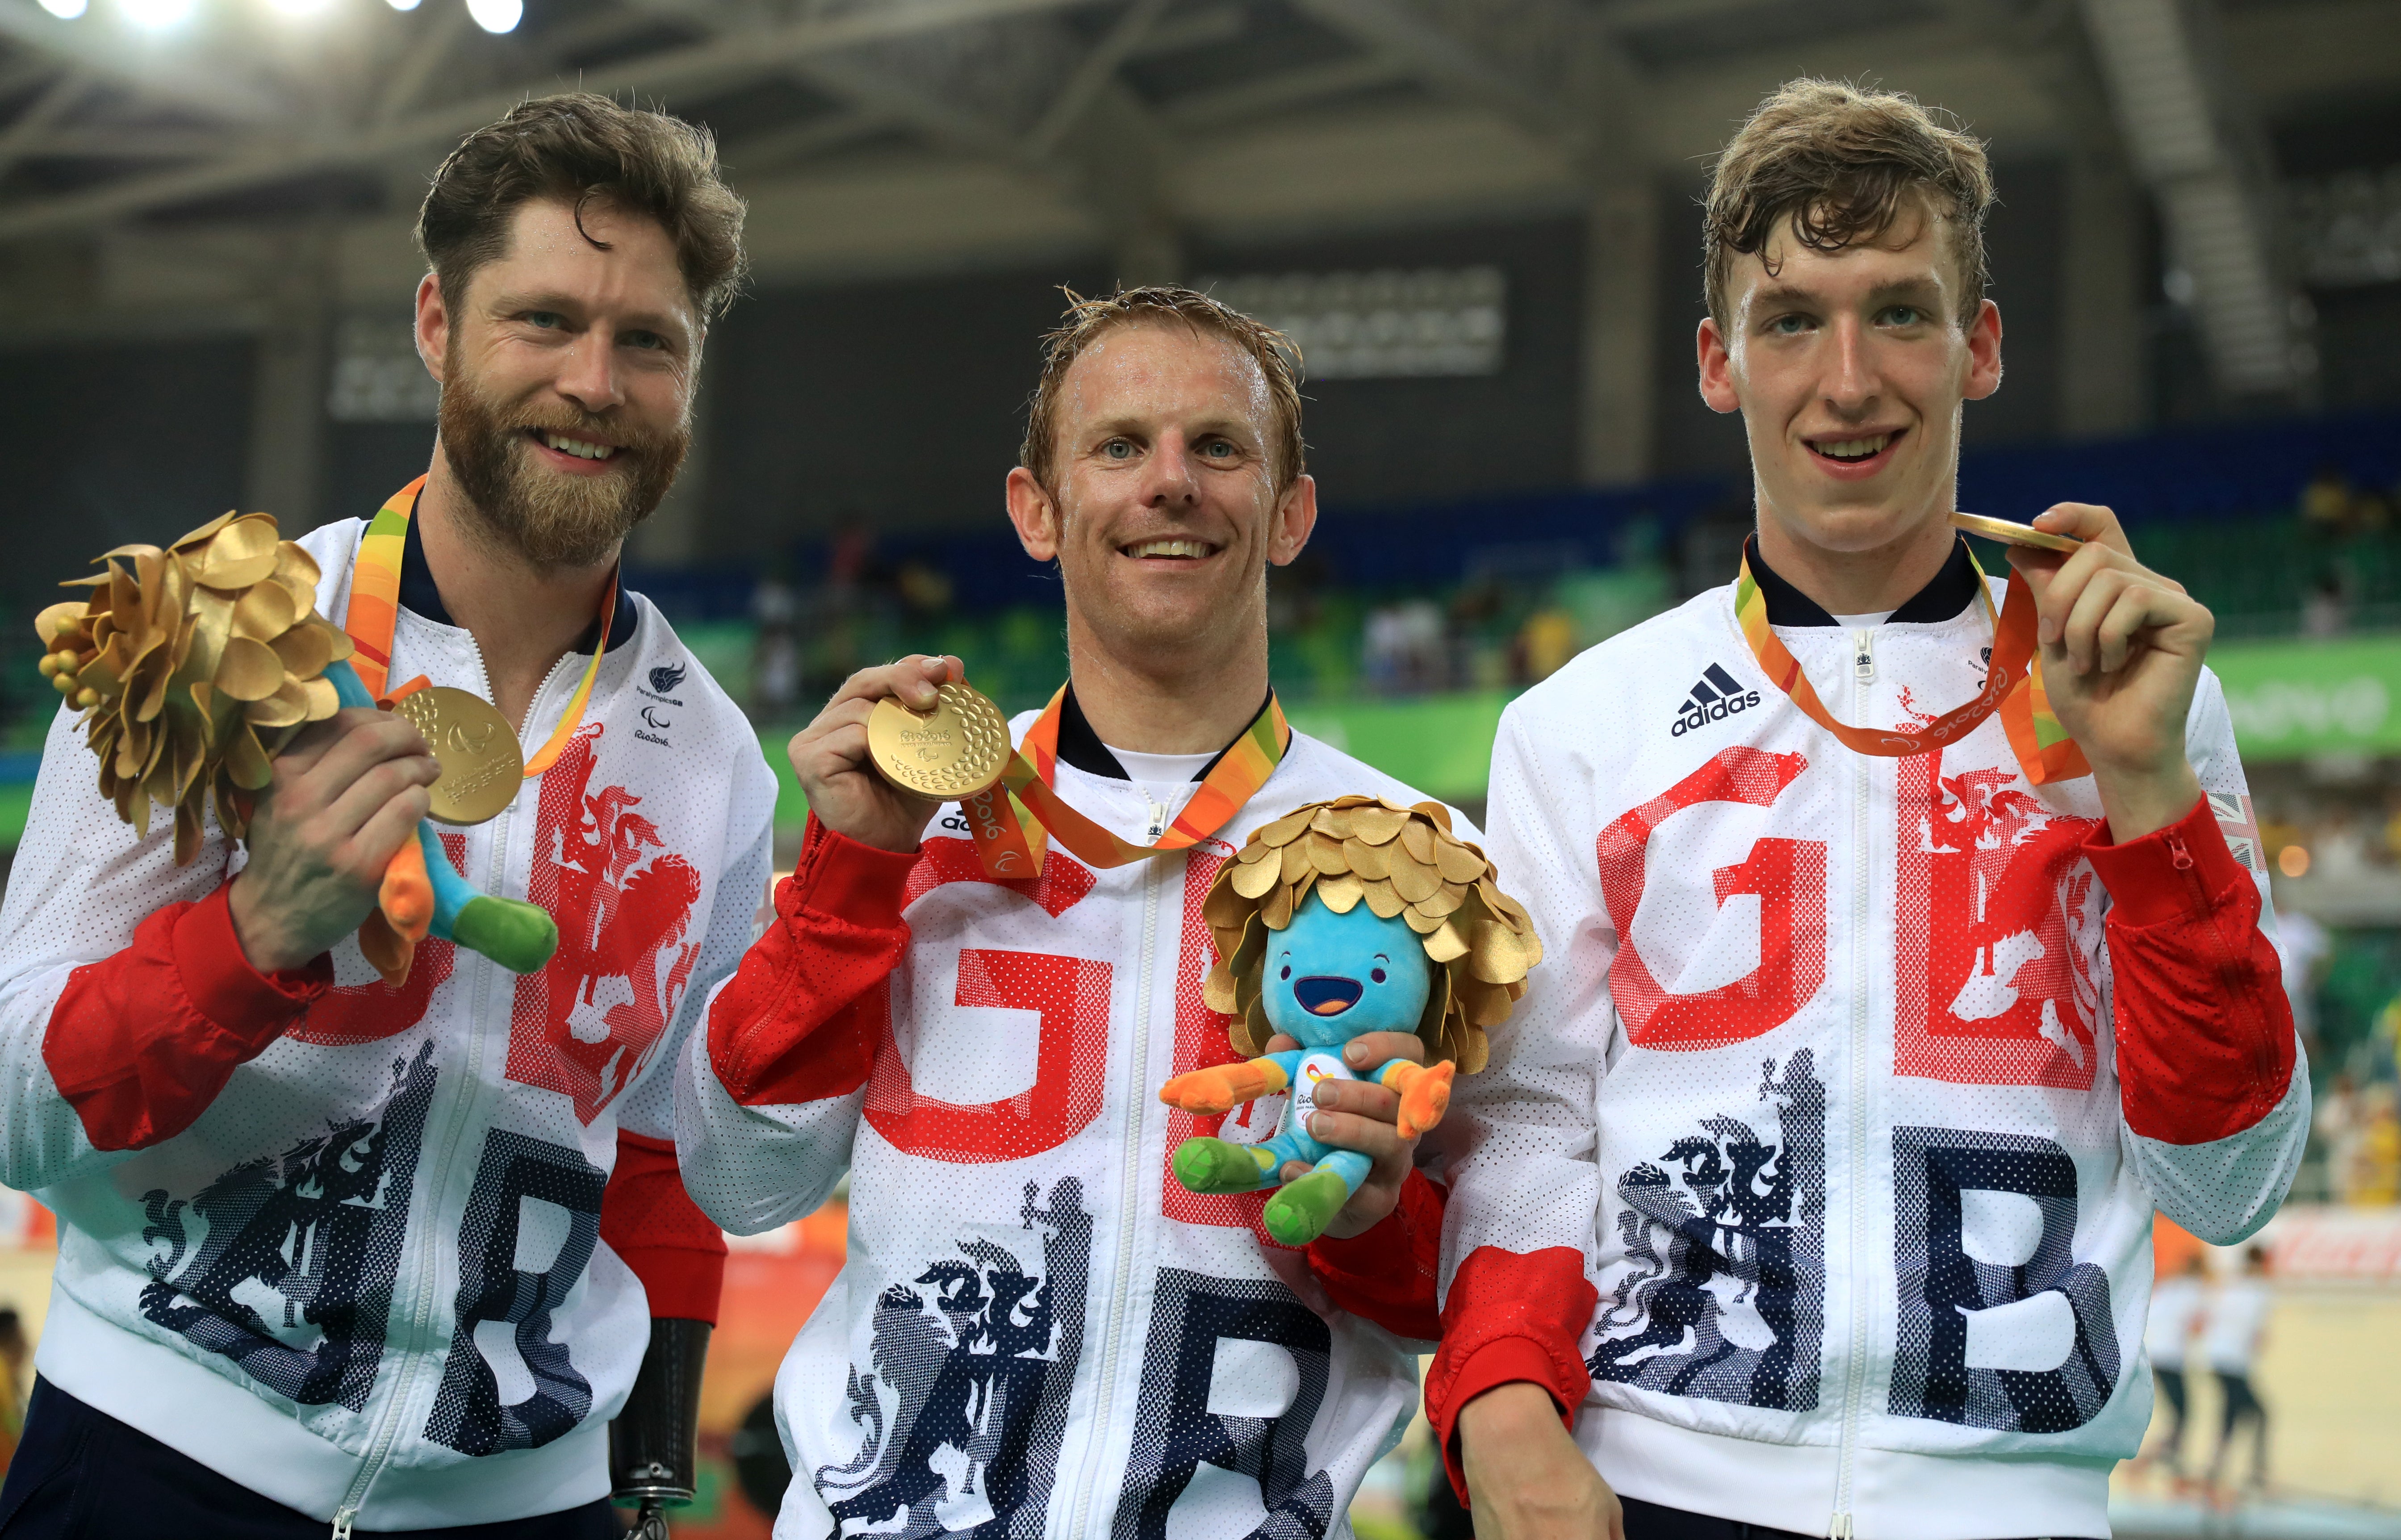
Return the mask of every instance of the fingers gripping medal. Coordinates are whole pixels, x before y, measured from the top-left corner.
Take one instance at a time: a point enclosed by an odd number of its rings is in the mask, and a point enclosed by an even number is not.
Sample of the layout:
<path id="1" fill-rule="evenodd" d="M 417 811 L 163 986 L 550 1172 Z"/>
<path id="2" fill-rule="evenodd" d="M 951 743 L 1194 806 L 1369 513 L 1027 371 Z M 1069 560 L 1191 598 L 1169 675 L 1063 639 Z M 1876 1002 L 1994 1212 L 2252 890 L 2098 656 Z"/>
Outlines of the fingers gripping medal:
<path id="1" fill-rule="evenodd" d="M 1955 528 L 2004 544 L 2071 554 L 2084 543 L 2076 537 L 2043 530 L 2032 525 L 1983 516 L 1954 511 L 1948 519 Z"/>
<path id="2" fill-rule="evenodd" d="M 937 801 L 964 800 L 989 790 L 1002 779 L 1012 752 L 1007 720 L 989 698 L 961 681 L 940 685 L 935 708 L 926 712 L 914 711 L 890 696 L 878 701 L 871 710 L 868 725 L 871 762 L 886 780 L 906 792 Z"/>
<path id="3" fill-rule="evenodd" d="M 391 708 L 418 727 L 440 766 L 440 777 L 431 788 L 430 818 L 444 824 L 464 827 L 489 821 L 511 804 L 524 778 L 524 760 L 518 736 L 495 707 L 471 693 L 447 686 L 430 686 L 401 695 Z"/>

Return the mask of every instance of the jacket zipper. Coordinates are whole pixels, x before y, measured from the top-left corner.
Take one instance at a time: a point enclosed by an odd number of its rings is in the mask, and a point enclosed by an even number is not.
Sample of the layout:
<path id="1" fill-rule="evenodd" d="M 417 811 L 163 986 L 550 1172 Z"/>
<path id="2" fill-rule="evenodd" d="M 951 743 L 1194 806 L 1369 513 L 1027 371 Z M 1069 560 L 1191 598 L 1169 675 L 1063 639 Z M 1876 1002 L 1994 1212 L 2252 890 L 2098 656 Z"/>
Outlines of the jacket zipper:
<path id="1" fill-rule="evenodd" d="M 484 1021 L 496 963 L 479 956 L 475 960 L 475 996 L 466 1036 L 468 1057 L 438 1160 L 426 1166 L 426 1187 L 434 1212 L 427 1217 L 418 1266 L 418 1286 L 410 1308 L 405 1353 L 402 1355 L 399 1380 L 388 1400 L 367 1456 L 333 1517 L 330 1540 L 352 1540 L 353 1528 L 366 1493 L 390 1458 L 399 1429 L 400 1416 L 411 1395 L 430 1318 L 428 1307 L 436 1300 L 434 1257 L 441 1233 L 440 1195 L 447 1185 L 445 1179 L 480 1084 Z M 510 810 L 505 810 L 487 826 L 490 838 L 482 892 L 498 895 L 503 892 Z M 557 662 L 537 690 L 518 734 L 521 742 L 536 709 L 574 653 L 570 653 Z M 489 672 L 486 667 L 484 683 L 489 689 Z"/>
<path id="2" fill-rule="evenodd" d="M 1161 860 L 1155 859 L 1144 862 L 1144 909 L 1134 1024 L 1128 1042 L 1128 1108 L 1119 1197 L 1122 1217 L 1113 1265 L 1113 1286 L 1091 1434 L 1069 1535 L 1084 1535 L 1101 1460 L 1106 1457 L 1113 1398 L 1134 1260 L 1146 1106 L 1150 1098 L 1141 1093 L 1147 1063 L 1153 983 L 1152 960 L 1157 934 Z"/>
<path id="3" fill-rule="evenodd" d="M 1852 907 L 1849 944 L 1849 1045 L 1850 1120 L 1848 1192 L 1850 1329 L 1845 1348 L 1843 1417 L 1834 1509 L 1827 1533 L 1835 1540 L 1846 1540 L 1853 1534 L 1853 1485 L 1861 1403 L 1864 1394 L 1867 1292 L 1862 1266 L 1863 1158 L 1867 1135 L 1868 992 L 1861 955 L 1872 904 L 1867 882 L 1870 861 L 1871 760 L 1849 754 L 1854 784 Z M 1853 631 L 1853 722 L 1868 722 L 1870 685 L 1874 677 L 1872 627 Z"/>

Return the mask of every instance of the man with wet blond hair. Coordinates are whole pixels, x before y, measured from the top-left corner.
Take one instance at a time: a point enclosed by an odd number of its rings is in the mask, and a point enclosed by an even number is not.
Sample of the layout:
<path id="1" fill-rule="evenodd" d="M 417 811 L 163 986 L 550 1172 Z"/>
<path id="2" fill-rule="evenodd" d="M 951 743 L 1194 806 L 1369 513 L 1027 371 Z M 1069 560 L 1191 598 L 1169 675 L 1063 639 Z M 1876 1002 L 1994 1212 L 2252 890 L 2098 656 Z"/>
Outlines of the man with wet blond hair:
<path id="1" fill-rule="evenodd" d="M 869 766 L 868 718 L 885 698 L 923 709 L 966 670 L 958 658 L 915 656 L 852 677 L 789 748 L 811 816 L 796 873 L 775 892 L 775 920 L 713 1002 L 679 1081 L 679 1147 L 694 1198 L 728 1231 L 754 1234 L 810 1212 L 846 1173 L 851 1180 L 847 1263 L 777 1376 L 776 1421 L 794 1471 L 777 1533 L 1237 1537 L 1337 1533 L 1359 1479 L 1415 1411 L 1417 1342 L 1430 1336 L 1438 1202 L 1395 1127 L 1396 1093 L 1372 1081 L 1322 1082 L 1309 1133 L 1369 1158 L 1369 1174 L 1314 1244 L 1290 1250 L 1263 1228 L 1265 1192 L 1189 1192 L 1170 1169 L 1171 1153 L 1194 1134 L 1257 1145 L 1275 1129 L 1280 1097 L 1210 1115 L 1160 1103 L 1171 1079 L 1242 1058 L 1203 990 L 1216 956 L 1203 906 L 1213 878 L 1251 835 L 1303 804 L 1351 795 L 1412 805 L 1421 795 L 1284 724 L 1269 682 L 1266 571 L 1298 556 L 1315 520 L 1315 488 L 1303 461 L 1297 366 L 1277 334 L 1191 290 L 1151 286 L 1072 305 L 1048 350 L 1006 506 L 1026 553 L 1060 572 L 1071 676 L 1046 708 L 1010 724 L 1020 752 L 1087 829 L 1057 819 L 1019 867 L 984 859 L 991 806 L 904 796 Z M 1363 1033 L 1347 1049 L 1355 1068 L 1426 1055 L 1416 1033 Z"/>
<path id="2" fill-rule="evenodd" d="M 1590 651 L 1509 708 L 1491 774 L 1491 851 L 1537 920 L 1548 957 L 1483 1076 L 1461 1081 L 1449 1122 L 1442 1348 L 1428 1382 L 1428 1411 L 1483 1536 L 1697 1540 L 1809 1534 L 1900 1540 L 2106 1535 L 2108 1470 L 2136 1449 L 2150 1414 L 2140 1354 L 2154 1207 L 2214 1244 L 2236 1243 L 2273 1215 L 2306 1140 L 2308 1095 L 2251 842 L 2229 846 L 2251 814 L 2222 692 L 2202 662 L 2214 623 L 2177 584 L 2141 567 L 2109 509 L 2061 502 L 2035 521 L 2056 549 L 2012 547 L 2008 585 L 1987 579 L 1952 523 L 1963 407 L 2001 384 L 2001 317 L 1985 295 L 1981 225 L 1994 192 L 1983 145 L 1905 96 L 1803 79 L 1769 96 L 1721 156 L 1708 205 L 1699 389 L 1713 409 L 1743 416 L 1758 519 L 1733 581 Z"/>

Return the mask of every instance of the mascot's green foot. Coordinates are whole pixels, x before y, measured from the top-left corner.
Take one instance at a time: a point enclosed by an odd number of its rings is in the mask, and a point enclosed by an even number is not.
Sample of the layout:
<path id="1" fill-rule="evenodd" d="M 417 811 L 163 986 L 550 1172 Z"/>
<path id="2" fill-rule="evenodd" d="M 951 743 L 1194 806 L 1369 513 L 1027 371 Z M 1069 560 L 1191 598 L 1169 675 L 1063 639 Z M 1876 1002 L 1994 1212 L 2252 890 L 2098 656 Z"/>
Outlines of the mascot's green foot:
<path id="1" fill-rule="evenodd" d="M 1190 1191 L 1203 1193 L 1251 1191 L 1268 1183 L 1269 1176 L 1255 1147 L 1243 1147 L 1214 1137 L 1196 1136 L 1188 1138 L 1175 1150 L 1172 1164 L 1178 1180 Z"/>
<path id="2" fill-rule="evenodd" d="M 461 908 L 451 925 L 451 939 L 460 945 L 486 956 L 516 974 L 538 971 L 551 959 L 557 943 L 556 925 L 550 914 L 530 902 L 479 895 Z"/>
<path id="3" fill-rule="evenodd" d="M 1316 1170 L 1284 1186 L 1265 1206 L 1263 1217 L 1269 1233 L 1286 1246 L 1304 1246 L 1317 1240 L 1351 1195 L 1341 1175 L 1332 1170 Z"/>

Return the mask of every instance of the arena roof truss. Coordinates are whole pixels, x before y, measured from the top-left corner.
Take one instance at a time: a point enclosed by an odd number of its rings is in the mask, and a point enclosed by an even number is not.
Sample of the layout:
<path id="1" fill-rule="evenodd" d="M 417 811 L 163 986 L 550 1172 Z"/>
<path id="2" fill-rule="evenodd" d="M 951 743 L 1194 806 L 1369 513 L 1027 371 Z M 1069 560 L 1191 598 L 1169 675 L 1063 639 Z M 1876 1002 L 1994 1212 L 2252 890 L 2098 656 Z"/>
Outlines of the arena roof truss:
<path id="1" fill-rule="evenodd" d="M 905 162 L 922 172 L 927 204 L 976 176 L 1048 199 L 1133 278 L 1177 272 L 1187 231 L 1235 223 L 1323 228 L 1334 204 L 1370 224 L 1381 206 L 1590 208 L 1603 182 L 1639 176 L 1688 182 L 1765 86 L 1802 71 L 1909 86 L 2017 147 L 2049 142 L 2133 170 L 2157 199 L 2222 376 L 2244 390 L 2288 384 L 2295 352 L 2255 129 L 2181 0 L 539 0 L 505 35 L 477 24 L 517 0 L 0 0 L 0 262 L 24 271 L 29 251 L 68 267 L 96 239 L 405 217 L 446 146 L 528 94 L 572 85 L 657 103 L 710 124 L 760 222 L 872 216 L 779 190 L 859 168 L 854 186 Z M 2234 69 L 2267 69 L 2288 96 L 2359 64 L 2357 47 L 2275 56 L 2299 11 L 2401 17 L 2401 0 L 2230 0 L 2244 37 L 2221 52 Z M 1224 185 L 1288 172 L 1281 201 Z"/>

